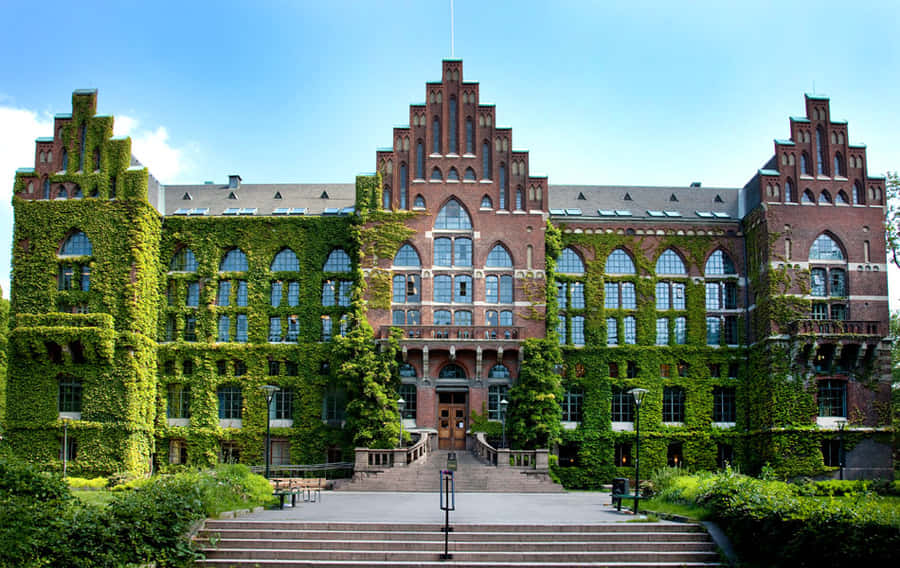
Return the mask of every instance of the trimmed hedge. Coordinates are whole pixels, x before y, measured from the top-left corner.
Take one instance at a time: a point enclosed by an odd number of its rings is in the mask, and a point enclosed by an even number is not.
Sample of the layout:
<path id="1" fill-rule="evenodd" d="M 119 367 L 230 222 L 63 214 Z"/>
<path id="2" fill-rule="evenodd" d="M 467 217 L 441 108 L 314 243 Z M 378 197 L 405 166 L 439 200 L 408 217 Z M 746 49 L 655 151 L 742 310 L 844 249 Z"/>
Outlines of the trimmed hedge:
<path id="1" fill-rule="evenodd" d="M 755 479 L 729 470 L 719 474 L 700 474 L 689 476 L 658 475 L 654 481 L 660 498 L 670 501 L 701 505 L 712 510 L 714 519 L 724 527 L 743 561 L 752 565 L 793 567 L 888 566 L 895 563 L 900 544 L 900 507 L 873 493 L 860 494 L 852 501 L 845 499 L 802 497 L 797 486 L 781 482 Z"/>

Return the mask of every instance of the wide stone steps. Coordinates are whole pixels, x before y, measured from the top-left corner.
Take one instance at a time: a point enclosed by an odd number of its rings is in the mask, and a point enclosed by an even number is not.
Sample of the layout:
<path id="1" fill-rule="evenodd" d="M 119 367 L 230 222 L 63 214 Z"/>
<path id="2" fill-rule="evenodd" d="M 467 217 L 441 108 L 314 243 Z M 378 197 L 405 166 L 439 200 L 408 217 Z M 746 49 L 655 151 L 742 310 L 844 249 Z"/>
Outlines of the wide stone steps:
<path id="1" fill-rule="evenodd" d="M 526 493 L 548 493 L 563 492 L 563 488 L 551 480 L 548 474 L 513 468 L 500 468 L 484 464 L 467 452 L 457 451 L 458 463 L 455 478 L 455 488 L 457 492 Z M 438 488 L 441 470 L 446 468 L 448 451 L 437 451 L 430 453 L 426 459 L 403 468 L 389 468 L 376 472 L 357 472 L 351 482 L 339 485 L 335 490 L 371 491 L 436 492 Z"/>
<path id="2" fill-rule="evenodd" d="M 586 525 L 455 525 L 449 537 L 449 549 L 453 560 L 440 560 L 444 545 L 444 535 L 439 524 L 327 523 L 270 521 L 210 520 L 195 538 L 206 558 L 197 565 L 236 568 L 405 566 L 438 567 L 542 567 L 685 566 L 719 566 L 719 555 L 708 534 L 699 526 L 656 523 L 629 523 Z"/>

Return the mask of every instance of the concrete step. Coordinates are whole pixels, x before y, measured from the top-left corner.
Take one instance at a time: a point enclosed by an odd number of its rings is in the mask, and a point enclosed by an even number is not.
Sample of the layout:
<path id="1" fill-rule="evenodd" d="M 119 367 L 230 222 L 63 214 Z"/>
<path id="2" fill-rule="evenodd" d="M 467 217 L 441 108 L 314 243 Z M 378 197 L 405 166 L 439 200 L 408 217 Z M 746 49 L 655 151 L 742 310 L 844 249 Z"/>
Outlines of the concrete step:
<path id="1" fill-rule="evenodd" d="M 698 525 L 654 523 L 636 523 L 557 525 L 467 524 L 454 526 L 448 544 L 453 559 L 443 561 L 438 557 L 443 551 L 444 537 L 439 523 L 410 523 L 406 524 L 243 520 L 208 520 L 195 540 L 207 558 L 197 564 L 201 566 L 238 568 L 339 567 L 344 568 L 382 566 L 536 568 L 639 566 L 719 566 L 719 555 L 708 534 Z"/>

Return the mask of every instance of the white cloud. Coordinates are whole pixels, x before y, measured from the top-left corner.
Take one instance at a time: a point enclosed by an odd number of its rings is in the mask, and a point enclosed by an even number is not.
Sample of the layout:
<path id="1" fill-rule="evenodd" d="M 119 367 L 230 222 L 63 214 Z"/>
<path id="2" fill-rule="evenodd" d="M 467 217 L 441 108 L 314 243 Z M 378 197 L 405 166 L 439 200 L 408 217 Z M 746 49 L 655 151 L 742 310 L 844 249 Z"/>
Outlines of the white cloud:
<path id="1" fill-rule="evenodd" d="M 183 149 L 175 148 L 170 144 L 168 132 L 162 125 L 153 130 L 143 130 L 139 128 L 140 124 L 139 120 L 125 115 L 115 117 L 114 128 L 114 134 L 124 136 L 130 136 L 132 140 L 132 154 L 146 166 L 155 177 L 163 183 L 171 183 L 188 168 L 186 153 Z"/>
<path id="2" fill-rule="evenodd" d="M 53 117 L 48 114 L 40 114 L 34 111 L 6 106 L 0 106 L 0 174 L 0 283 L 5 297 L 9 298 L 9 274 L 13 216 L 11 202 L 16 168 L 35 167 L 35 139 L 42 136 L 51 136 L 53 129 Z"/>

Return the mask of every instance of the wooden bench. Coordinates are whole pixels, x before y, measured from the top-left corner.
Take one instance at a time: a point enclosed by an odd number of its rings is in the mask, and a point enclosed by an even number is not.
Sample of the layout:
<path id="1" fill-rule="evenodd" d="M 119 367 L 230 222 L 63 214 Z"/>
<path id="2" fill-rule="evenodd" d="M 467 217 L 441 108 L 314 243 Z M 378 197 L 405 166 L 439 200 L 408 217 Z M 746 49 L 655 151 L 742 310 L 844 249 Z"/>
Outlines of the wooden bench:
<path id="1" fill-rule="evenodd" d="M 622 499 L 634 499 L 639 501 L 640 496 L 635 494 L 619 493 L 612 493 L 612 502 L 616 505 L 617 511 L 621 511 L 622 503 Z"/>
<path id="2" fill-rule="evenodd" d="M 292 507 L 296 506 L 297 495 L 302 496 L 305 502 L 316 502 L 321 500 L 321 490 L 325 483 L 325 479 L 321 478 L 271 478 L 270 482 L 273 488 L 273 494 L 279 497 L 280 503 L 279 507 L 283 510 L 286 497 L 290 496 Z"/>

